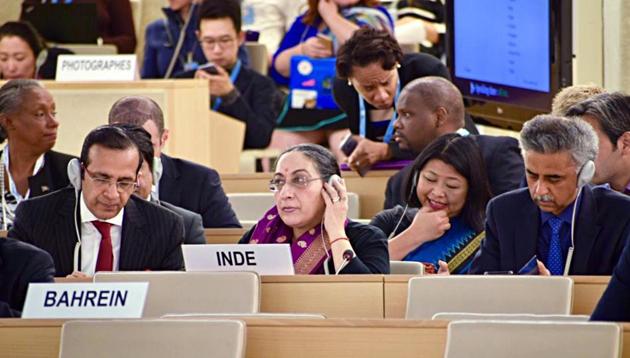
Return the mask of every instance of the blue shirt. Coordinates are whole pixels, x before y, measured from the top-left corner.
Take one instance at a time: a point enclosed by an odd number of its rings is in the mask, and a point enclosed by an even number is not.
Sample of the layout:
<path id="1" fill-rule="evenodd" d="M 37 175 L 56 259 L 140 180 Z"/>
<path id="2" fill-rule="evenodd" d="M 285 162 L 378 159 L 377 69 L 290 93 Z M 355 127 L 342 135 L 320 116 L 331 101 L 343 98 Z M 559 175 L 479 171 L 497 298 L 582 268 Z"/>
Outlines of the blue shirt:
<path id="1" fill-rule="evenodd" d="M 552 217 L 556 217 L 554 214 L 540 210 L 541 228 L 539 231 L 539 235 L 537 243 L 537 256 L 539 260 L 544 262 L 545 266 L 548 266 L 549 245 L 550 243 L 552 232 L 549 221 Z M 562 222 L 559 237 L 560 235 L 561 246 L 562 250 L 563 264 L 566 262 L 567 255 L 569 247 L 571 247 L 571 224 L 575 201 L 574 201 L 557 216 Z"/>

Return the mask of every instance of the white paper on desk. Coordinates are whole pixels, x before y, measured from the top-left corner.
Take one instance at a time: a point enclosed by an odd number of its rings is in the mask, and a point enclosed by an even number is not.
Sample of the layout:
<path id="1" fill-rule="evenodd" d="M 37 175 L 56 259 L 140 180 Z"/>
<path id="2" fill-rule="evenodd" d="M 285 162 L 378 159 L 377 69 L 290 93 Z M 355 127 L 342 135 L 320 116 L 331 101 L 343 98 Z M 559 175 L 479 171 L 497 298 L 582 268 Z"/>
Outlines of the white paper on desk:
<path id="1" fill-rule="evenodd" d="M 256 245 L 248 244 L 232 244 L 218 245 L 208 244 L 206 245 L 182 245 L 182 249 L 185 263 L 186 271 L 249 271 L 258 273 L 260 275 L 294 275 L 294 270 L 292 257 L 289 245 L 285 244 Z"/>
<path id="2" fill-rule="evenodd" d="M 56 81 L 133 81 L 135 77 L 137 62 L 136 55 L 60 55 L 58 58 L 56 72 Z"/>
<path id="3" fill-rule="evenodd" d="M 142 318 L 148 287 L 148 282 L 126 282 L 122 283 L 31 283 L 29 286 L 21 318 L 54 319 L 83 318 Z"/>

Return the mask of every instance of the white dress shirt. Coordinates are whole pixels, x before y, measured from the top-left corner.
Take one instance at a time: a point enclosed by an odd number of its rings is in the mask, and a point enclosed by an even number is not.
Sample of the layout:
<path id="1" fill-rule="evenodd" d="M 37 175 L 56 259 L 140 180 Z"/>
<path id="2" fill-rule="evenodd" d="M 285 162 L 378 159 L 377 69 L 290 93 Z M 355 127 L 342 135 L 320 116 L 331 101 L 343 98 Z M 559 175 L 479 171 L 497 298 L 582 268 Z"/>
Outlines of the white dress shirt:
<path id="1" fill-rule="evenodd" d="M 91 276 L 94 275 L 97 261 L 101 238 L 101 234 L 91 222 L 98 220 L 87 207 L 82 191 L 80 199 L 81 235 L 81 272 Z M 114 217 L 107 220 L 99 220 L 112 224 L 110 232 L 112 241 L 113 257 L 113 271 L 118 271 L 120 254 L 121 238 L 124 208 Z"/>

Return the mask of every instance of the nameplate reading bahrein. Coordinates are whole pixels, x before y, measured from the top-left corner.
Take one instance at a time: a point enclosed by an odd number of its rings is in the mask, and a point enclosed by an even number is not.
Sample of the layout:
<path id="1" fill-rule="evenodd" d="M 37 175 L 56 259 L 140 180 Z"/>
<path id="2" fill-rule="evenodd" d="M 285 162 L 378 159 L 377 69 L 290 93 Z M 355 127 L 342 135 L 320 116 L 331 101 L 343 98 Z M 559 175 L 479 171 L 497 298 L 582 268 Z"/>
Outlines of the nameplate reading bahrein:
<path id="1" fill-rule="evenodd" d="M 186 268 L 186 271 L 250 271 L 258 273 L 260 275 L 294 275 L 294 269 L 289 244 L 258 245 L 242 245 L 235 244 L 231 245 L 182 245 L 183 254 Z"/>
<path id="2" fill-rule="evenodd" d="M 137 61 L 135 55 L 60 55 L 58 59 L 56 71 L 56 81 L 131 81 L 135 79 Z"/>
<path id="3" fill-rule="evenodd" d="M 148 286 L 148 282 L 137 282 L 127 283 L 58 283 L 54 284 L 32 283 L 29 286 L 21 318 L 29 318 L 40 319 L 44 318 L 57 319 L 80 318 L 141 318 L 143 312 Z"/>

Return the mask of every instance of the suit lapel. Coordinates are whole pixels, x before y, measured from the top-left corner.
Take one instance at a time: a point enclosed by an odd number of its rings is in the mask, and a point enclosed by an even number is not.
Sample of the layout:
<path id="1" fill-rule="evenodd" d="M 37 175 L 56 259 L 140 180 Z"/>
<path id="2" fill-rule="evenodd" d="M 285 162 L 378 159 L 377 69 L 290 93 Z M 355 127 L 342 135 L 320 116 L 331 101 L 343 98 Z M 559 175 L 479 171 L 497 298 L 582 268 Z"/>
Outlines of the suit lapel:
<path id="1" fill-rule="evenodd" d="M 597 214 L 595 207 L 596 205 L 592 190 L 589 186 L 584 186 L 580 202 L 577 206 L 577 211 L 575 226 L 574 255 L 570 272 L 588 272 L 588 263 L 591 253 L 592 248 L 601 229 L 596 220 Z"/>
<path id="2" fill-rule="evenodd" d="M 121 242 L 119 262 L 119 270 L 143 270 L 146 263 L 145 256 L 149 254 L 148 248 L 150 238 L 146 236 L 145 221 L 135 203 L 133 198 L 130 198 L 125 208 L 121 237 Z"/>
<path id="3" fill-rule="evenodd" d="M 540 216 L 538 208 L 531 199 L 528 191 L 524 191 L 524 193 L 527 197 L 524 201 L 518 220 L 521 224 L 516 224 L 513 226 L 515 241 L 514 250 L 514 266 L 517 270 L 528 261 L 536 252 L 540 222 Z"/>
<path id="4" fill-rule="evenodd" d="M 178 203 L 181 202 L 181 188 L 178 184 L 180 173 L 172 158 L 162 153 L 161 158 L 163 168 L 163 172 L 159 184 L 159 196 L 161 200 Z"/>
<path id="5" fill-rule="evenodd" d="M 61 202 L 58 208 L 57 212 L 59 216 L 59 220 L 53 220 L 51 227 L 51 236 L 54 240 L 56 247 L 57 255 L 60 259 L 57 263 L 59 271 L 71 273 L 74 268 L 74 250 L 78 241 L 77 234 L 77 229 L 81 235 L 81 220 L 76 200 L 80 200 L 75 195 L 74 190 L 67 190 L 68 194 Z M 80 262 L 78 268 L 80 271 Z"/>

